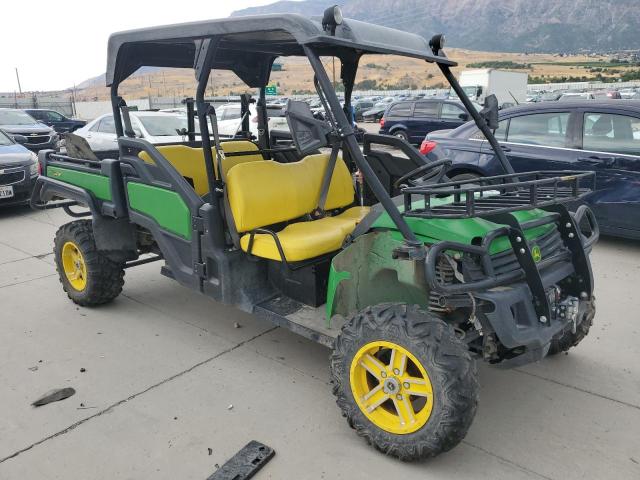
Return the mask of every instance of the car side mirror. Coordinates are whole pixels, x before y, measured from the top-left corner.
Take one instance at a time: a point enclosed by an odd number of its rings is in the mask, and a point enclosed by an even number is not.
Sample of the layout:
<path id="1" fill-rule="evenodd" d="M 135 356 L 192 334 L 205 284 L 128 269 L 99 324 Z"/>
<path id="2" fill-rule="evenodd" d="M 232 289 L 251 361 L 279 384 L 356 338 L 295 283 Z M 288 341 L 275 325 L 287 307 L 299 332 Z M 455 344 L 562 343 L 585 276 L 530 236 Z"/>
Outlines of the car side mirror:
<path id="1" fill-rule="evenodd" d="M 469 119 L 469 115 L 466 113 L 462 113 L 458 116 L 460 120 L 464 121 L 468 121 Z"/>
<path id="2" fill-rule="evenodd" d="M 26 137 L 22 135 L 16 134 L 11 136 L 16 143 L 21 144 L 26 144 L 28 141 Z"/>
<path id="3" fill-rule="evenodd" d="M 492 130 L 497 130 L 499 121 L 498 109 L 498 101 L 496 96 L 492 94 L 486 97 L 484 103 L 484 108 L 478 113 L 485 121 L 488 127 Z"/>

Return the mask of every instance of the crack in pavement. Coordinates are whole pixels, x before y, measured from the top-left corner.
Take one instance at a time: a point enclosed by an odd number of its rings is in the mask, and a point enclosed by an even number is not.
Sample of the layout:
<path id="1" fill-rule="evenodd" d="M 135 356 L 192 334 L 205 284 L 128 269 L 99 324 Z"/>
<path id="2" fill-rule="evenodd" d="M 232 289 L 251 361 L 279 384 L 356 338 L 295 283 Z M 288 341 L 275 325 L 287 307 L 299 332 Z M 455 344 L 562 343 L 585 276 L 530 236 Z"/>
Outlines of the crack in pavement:
<path id="1" fill-rule="evenodd" d="M 175 374 L 140 391 L 112 404 L 104 409 L 90 416 L 78 421 L 64 429 L 41 439 L 27 446 L 22 448 L 7 456 L 0 459 L 0 464 L 5 462 L 48 441 L 65 434 L 73 430 L 79 426 L 116 408 L 132 400 L 191 372 L 229 353 L 278 328 L 280 328 L 276 326 L 271 328 L 218 353 L 182 371 Z"/>
<path id="2" fill-rule="evenodd" d="M 26 280 L 16 282 L 8 284 L 2 285 L 0 285 L 0 288 L 4 288 L 22 284 L 37 280 L 54 276 L 57 276 L 57 273 L 53 273 L 55 274 L 50 274 L 37 277 Z"/>
<path id="3" fill-rule="evenodd" d="M 13 245 L 11 245 L 5 242 L 0 241 L 0 244 L 7 247 L 17 251 L 23 254 L 27 255 L 27 257 L 17 260 L 7 262 L 3 262 L 2 264 L 11 263 L 18 261 L 25 260 L 30 258 L 34 258 L 40 260 L 50 255 L 54 255 L 52 251 L 46 253 L 36 254 L 23 250 Z"/>
<path id="4" fill-rule="evenodd" d="M 522 472 L 536 476 L 537 478 L 541 478 L 545 480 L 554 480 L 553 478 L 537 472 L 506 458 L 492 452 L 476 445 L 466 440 L 462 440 L 461 443 L 466 445 L 477 450 L 497 459 L 499 461 L 505 464 L 507 464 L 522 471 Z"/>
<path id="5" fill-rule="evenodd" d="M 516 368 L 513 371 L 534 377 L 535 378 L 546 381 L 587 394 L 591 395 L 607 400 L 617 403 L 621 405 L 640 410 L 640 406 L 617 399 L 581 388 L 581 387 L 576 386 L 559 381 L 548 378 L 541 375 L 529 372 Z"/>
<path id="6" fill-rule="evenodd" d="M 28 256 L 30 257 L 24 257 L 17 259 L 5 261 L 0 262 L 0 266 L 7 265 L 9 264 L 18 262 L 32 258 L 32 257 Z M 22 253 L 24 252 L 19 252 Z"/>

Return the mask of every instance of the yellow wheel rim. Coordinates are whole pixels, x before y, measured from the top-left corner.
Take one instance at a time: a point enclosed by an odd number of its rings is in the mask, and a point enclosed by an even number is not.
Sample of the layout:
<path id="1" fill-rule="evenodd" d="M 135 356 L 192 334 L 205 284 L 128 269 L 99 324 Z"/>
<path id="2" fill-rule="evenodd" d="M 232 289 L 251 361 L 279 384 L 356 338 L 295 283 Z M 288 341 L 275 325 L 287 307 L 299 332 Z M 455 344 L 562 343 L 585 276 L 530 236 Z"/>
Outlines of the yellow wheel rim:
<path id="1" fill-rule="evenodd" d="M 61 256 L 62 258 L 62 264 L 65 276 L 71 286 L 78 291 L 82 291 L 86 288 L 87 280 L 87 270 L 84 258 L 80 250 L 76 244 L 70 241 L 63 245 Z"/>
<path id="2" fill-rule="evenodd" d="M 350 382 L 353 395 L 360 409 L 373 424 L 385 431 L 396 434 L 408 434 L 419 430 L 429 419 L 434 403 L 432 385 L 425 369 L 415 356 L 401 346 L 387 341 L 376 341 L 364 345 L 354 356 L 350 370 Z"/>

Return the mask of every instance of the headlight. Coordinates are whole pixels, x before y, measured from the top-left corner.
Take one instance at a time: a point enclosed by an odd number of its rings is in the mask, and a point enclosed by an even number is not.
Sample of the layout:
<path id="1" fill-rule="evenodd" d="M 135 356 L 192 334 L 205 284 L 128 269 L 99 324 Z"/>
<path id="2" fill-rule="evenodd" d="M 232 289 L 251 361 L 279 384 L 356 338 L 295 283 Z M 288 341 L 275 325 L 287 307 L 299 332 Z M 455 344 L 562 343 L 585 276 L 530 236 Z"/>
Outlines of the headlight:
<path id="1" fill-rule="evenodd" d="M 38 175 L 38 158 L 36 155 L 32 153 L 32 157 L 33 163 L 29 165 L 29 173 L 31 177 Z"/>

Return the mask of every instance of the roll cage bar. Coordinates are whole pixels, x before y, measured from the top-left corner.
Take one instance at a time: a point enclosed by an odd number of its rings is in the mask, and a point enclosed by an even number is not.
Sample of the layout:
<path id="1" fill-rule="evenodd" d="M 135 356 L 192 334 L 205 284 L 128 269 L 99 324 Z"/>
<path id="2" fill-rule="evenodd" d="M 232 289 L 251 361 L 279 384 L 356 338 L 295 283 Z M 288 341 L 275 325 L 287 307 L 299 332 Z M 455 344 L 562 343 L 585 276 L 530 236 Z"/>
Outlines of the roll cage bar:
<path id="1" fill-rule="evenodd" d="M 118 85 L 142 66 L 156 66 L 194 69 L 197 82 L 195 101 L 209 187 L 213 199 L 225 180 L 217 177 L 213 161 L 218 163 L 218 173 L 223 171 L 220 164 L 224 154 L 220 147 L 215 110 L 205 99 L 205 92 L 211 71 L 217 69 L 231 70 L 250 87 L 259 89 L 258 111 L 259 133 L 258 143 L 261 149 L 270 150 L 267 122 L 265 91 L 274 59 L 281 56 L 306 56 L 315 74 L 314 83 L 319 96 L 328 107 L 335 133 L 376 196 L 405 239 L 407 256 L 421 255 L 421 245 L 362 153 L 355 138 L 351 118 L 351 97 L 360 58 L 365 54 L 391 54 L 416 58 L 436 63 L 494 149 L 506 172 L 510 174 L 514 172 L 484 119 L 475 109 L 450 70 L 456 63 L 447 58 L 442 49 L 420 36 L 389 28 L 348 19 L 328 30 L 319 17 L 311 19 L 295 14 L 240 17 L 136 30 L 113 34 L 109 40 L 106 81 L 111 88 L 111 98 L 117 137 L 131 137 L 131 131 L 126 103 L 118 94 Z M 321 60 L 322 55 L 338 57 L 341 63 L 341 79 L 344 86 L 345 104 L 342 108 Z M 208 118 L 214 131 L 209 132 Z"/>

